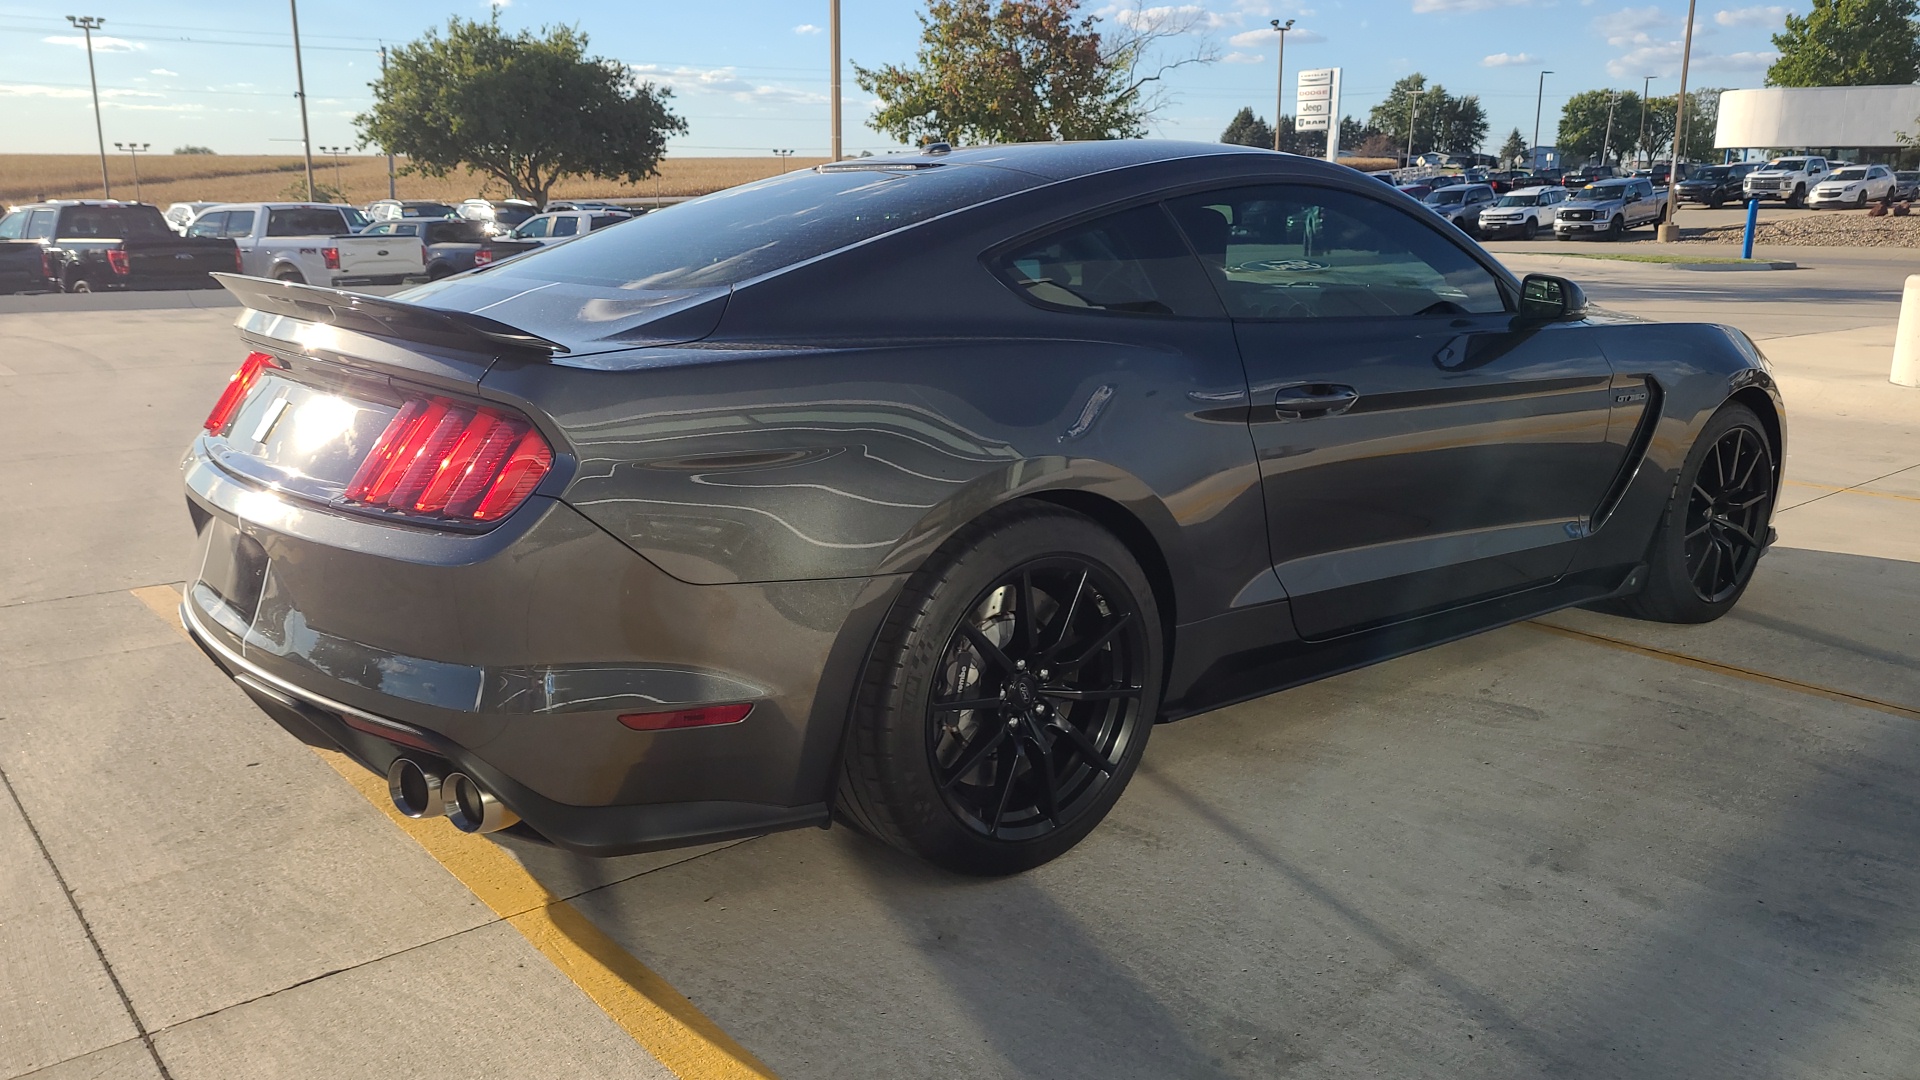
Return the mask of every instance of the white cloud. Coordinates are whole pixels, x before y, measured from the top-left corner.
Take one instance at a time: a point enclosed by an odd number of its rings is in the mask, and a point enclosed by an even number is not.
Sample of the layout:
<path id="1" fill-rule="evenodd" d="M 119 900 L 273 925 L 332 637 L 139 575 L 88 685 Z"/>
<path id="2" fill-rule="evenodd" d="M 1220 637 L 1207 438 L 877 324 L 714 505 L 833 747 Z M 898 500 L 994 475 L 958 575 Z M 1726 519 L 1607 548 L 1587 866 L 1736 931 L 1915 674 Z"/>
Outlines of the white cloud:
<path id="1" fill-rule="evenodd" d="M 636 74 L 651 82 L 680 92 L 721 94 L 744 103 L 815 104 L 829 102 L 828 95 L 814 91 L 772 84 L 755 84 L 739 77 L 733 68 L 700 69 L 686 66 L 668 68 L 654 64 L 635 64 L 630 67 Z"/>
<path id="2" fill-rule="evenodd" d="M 793 27 L 793 33 L 800 35 L 816 35 L 822 33 L 822 28 L 814 24 L 806 23 Z"/>
<path id="3" fill-rule="evenodd" d="M 1653 29 L 1663 27 L 1672 21 L 1668 15 L 1656 7 L 1649 6 L 1640 8 L 1625 8 L 1595 18 L 1592 22 L 1593 28 L 1605 37 L 1610 44 L 1621 46 L 1645 43 L 1650 40 L 1646 32 Z"/>
<path id="4" fill-rule="evenodd" d="M 90 97 L 89 88 L 82 86 L 74 87 L 0 83 L 0 97 L 34 97 L 54 99 L 86 99 Z M 164 94 L 156 92 L 121 88 L 105 88 L 100 91 L 100 98 L 108 100 L 119 98 L 165 98 Z"/>
<path id="5" fill-rule="evenodd" d="M 1770 66 L 1779 59 L 1779 53 L 1772 51 L 1743 51 L 1722 55 L 1696 55 L 1693 60 L 1694 66 L 1704 70 L 1736 72 L 1756 71 Z"/>
<path id="6" fill-rule="evenodd" d="M 1533 0 L 1413 0 L 1412 10 L 1416 14 L 1456 14 L 1476 12 L 1505 7 L 1530 5 Z"/>
<path id="7" fill-rule="evenodd" d="M 1714 22 L 1723 27 L 1762 26 L 1773 26 L 1782 25 L 1786 16 L 1792 11 L 1786 6 L 1769 5 L 1716 11 Z"/>
<path id="8" fill-rule="evenodd" d="M 1147 7 L 1131 6 L 1114 8 L 1106 16 L 1125 28 L 1139 32 L 1160 32 L 1183 33 L 1191 31 L 1216 29 L 1227 24 L 1228 19 L 1197 4 L 1184 4 Z"/>
<path id="9" fill-rule="evenodd" d="M 1264 54 L 1252 54 L 1235 51 L 1227 54 L 1221 58 L 1223 63 L 1236 64 L 1261 64 L 1265 62 Z"/>
<path id="10" fill-rule="evenodd" d="M 145 49 L 145 45 L 106 35 L 93 35 L 92 40 L 93 49 L 97 52 L 128 52 Z M 82 49 L 86 48 L 87 40 L 84 35 L 58 35 L 44 38 L 43 43 L 74 47 Z"/>
<path id="11" fill-rule="evenodd" d="M 1524 52 L 1511 54 L 1504 52 L 1484 56 L 1480 66 L 1491 68 L 1533 64 L 1538 62 L 1537 58 L 1530 54 Z"/>
<path id="12" fill-rule="evenodd" d="M 1228 42 L 1232 45 L 1242 47 L 1262 47 L 1276 42 L 1278 35 L 1274 29 L 1265 29 L 1244 31 L 1231 37 Z M 1287 45 L 1324 43 L 1327 39 L 1324 35 L 1305 28 L 1296 28 L 1287 32 Z"/>
<path id="13" fill-rule="evenodd" d="M 151 69 L 150 74 L 158 76 L 171 77 L 177 77 L 179 73 L 163 68 Z"/>

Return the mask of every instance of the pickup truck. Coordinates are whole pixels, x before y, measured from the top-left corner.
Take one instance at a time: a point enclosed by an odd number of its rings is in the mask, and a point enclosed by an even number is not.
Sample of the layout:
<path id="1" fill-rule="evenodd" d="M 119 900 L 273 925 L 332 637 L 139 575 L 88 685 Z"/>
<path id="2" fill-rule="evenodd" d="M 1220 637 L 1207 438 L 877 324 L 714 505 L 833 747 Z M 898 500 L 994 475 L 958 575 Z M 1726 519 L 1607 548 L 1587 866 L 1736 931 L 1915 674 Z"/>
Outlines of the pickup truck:
<path id="1" fill-rule="evenodd" d="M 206 238 L 183 239 L 170 229 L 160 211 L 150 204 L 109 201 L 53 201 L 17 206 L 0 221 L 0 291 L 44 291 L 91 292 L 110 289 L 182 289 L 219 287 L 208 273 L 236 271 L 237 256 L 232 242 Z"/>
<path id="2" fill-rule="evenodd" d="M 1665 188 L 1655 188 L 1647 178 L 1621 178 L 1599 182 L 1574 191 L 1555 213 L 1554 230 L 1556 239 L 1565 240 L 1581 234 L 1619 240 L 1626 230 L 1644 224 L 1657 224 L 1666 220 L 1667 212 Z"/>
<path id="3" fill-rule="evenodd" d="M 1772 159 L 1763 167 L 1748 174 L 1742 183 L 1746 200 L 1781 199 L 1790 207 L 1804 207 L 1808 195 L 1819 182 L 1825 179 L 1831 170 L 1827 159 L 1819 156 L 1797 156 Z"/>
<path id="4" fill-rule="evenodd" d="M 487 240 L 476 254 L 475 265 L 487 265 L 519 254 L 630 220 L 635 215 L 622 211 L 582 211 L 569 210 L 546 212 L 527 219 L 504 236 Z"/>
<path id="5" fill-rule="evenodd" d="M 361 230 L 360 236 L 420 237 L 426 245 L 426 274 L 430 281 L 474 268 L 476 255 L 488 239 L 487 222 L 461 219 L 435 220 L 388 220 L 377 222 Z"/>
<path id="6" fill-rule="evenodd" d="M 242 274 L 328 287 L 356 284 L 397 284 L 426 272 L 425 248 L 417 237 L 363 236 L 352 235 L 353 219 L 346 213 L 353 208 L 329 204 L 287 203 L 218 204 L 202 212 L 187 229 L 187 237 L 218 237 L 232 240 L 239 248 Z"/>

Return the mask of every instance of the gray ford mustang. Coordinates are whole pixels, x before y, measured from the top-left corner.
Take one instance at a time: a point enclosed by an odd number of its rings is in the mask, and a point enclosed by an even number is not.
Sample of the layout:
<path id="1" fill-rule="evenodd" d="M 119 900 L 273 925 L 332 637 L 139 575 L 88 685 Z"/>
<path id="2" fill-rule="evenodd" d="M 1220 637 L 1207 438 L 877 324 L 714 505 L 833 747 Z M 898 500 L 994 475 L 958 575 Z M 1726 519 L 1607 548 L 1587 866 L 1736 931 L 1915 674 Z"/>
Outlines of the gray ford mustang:
<path id="1" fill-rule="evenodd" d="M 385 774 L 399 808 L 483 833 L 512 827 L 581 853 L 612 855 L 840 821 L 945 866 L 972 873 L 1010 873 L 1060 855 L 1098 824 L 1141 761 L 1152 726 L 1570 605 L 1597 603 L 1654 620 L 1706 622 L 1736 603 L 1766 548 L 1783 447 L 1782 404 L 1765 360 L 1737 330 L 1603 317 L 1568 280 L 1511 274 L 1408 198 L 1344 167 L 1247 148 L 1135 141 L 952 150 L 842 162 L 728 190 L 551 248 L 385 298 L 229 275 L 246 354 L 183 463 L 198 547 L 181 614 L 207 655 L 289 731 Z"/>

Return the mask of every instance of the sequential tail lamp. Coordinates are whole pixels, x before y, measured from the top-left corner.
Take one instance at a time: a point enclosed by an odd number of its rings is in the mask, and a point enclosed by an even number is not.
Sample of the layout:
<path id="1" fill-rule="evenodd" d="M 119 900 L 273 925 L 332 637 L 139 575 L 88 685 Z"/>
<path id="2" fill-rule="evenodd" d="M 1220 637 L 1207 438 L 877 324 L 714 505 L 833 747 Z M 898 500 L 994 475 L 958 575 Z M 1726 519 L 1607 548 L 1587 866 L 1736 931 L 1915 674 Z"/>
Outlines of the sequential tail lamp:
<path id="1" fill-rule="evenodd" d="M 441 397 L 417 397 L 408 399 L 377 440 L 344 493 L 349 501 L 406 515 L 479 522 L 499 520 L 525 502 L 552 465 L 552 451 L 544 439 L 526 418 L 493 406 L 476 406 Z"/>
<path id="2" fill-rule="evenodd" d="M 208 433 L 216 435 L 223 434 L 238 408 L 265 368 L 274 365 L 274 357 L 262 352 L 250 352 L 232 376 L 205 420 L 203 427 Z"/>
<path id="3" fill-rule="evenodd" d="M 321 252 L 326 270 L 337 270 L 341 268 L 340 251 L 338 247 L 322 247 Z"/>
<path id="4" fill-rule="evenodd" d="M 736 724 L 745 719 L 753 707 L 750 702 L 658 712 L 623 714 L 618 719 L 622 725 L 637 731 L 654 731 Z"/>
<path id="5" fill-rule="evenodd" d="M 117 276 L 128 276 L 130 272 L 130 257 L 128 252 L 123 248 L 108 249 L 105 253 L 107 261 L 112 272 Z"/>

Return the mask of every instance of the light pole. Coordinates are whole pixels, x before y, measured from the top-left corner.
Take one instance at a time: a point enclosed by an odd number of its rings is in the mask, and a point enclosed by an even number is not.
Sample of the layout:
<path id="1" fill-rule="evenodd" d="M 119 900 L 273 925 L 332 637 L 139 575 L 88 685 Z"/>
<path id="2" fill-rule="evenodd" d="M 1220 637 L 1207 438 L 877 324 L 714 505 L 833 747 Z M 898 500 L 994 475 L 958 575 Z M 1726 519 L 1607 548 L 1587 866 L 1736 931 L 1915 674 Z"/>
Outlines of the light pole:
<path id="1" fill-rule="evenodd" d="M 389 188 L 388 199 L 396 199 L 395 188 L 395 167 L 394 156 L 389 150 L 386 155 L 388 184 Z M 380 49 L 381 65 L 381 70 L 383 81 L 387 71 L 387 47 L 382 45 Z"/>
<path id="2" fill-rule="evenodd" d="M 1603 137 L 1603 146 L 1600 164 L 1606 164 L 1610 147 L 1610 140 L 1618 94 L 1610 89 L 1609 94 L 1609 110 L 1605 133 Z"/>
<path id="3" fill-rule="evenodd" d="M 1533 137 L 1533 145 L 1530 153 L 1537 161 L 1539 148 L 1538 139 L 1543 97 L 1545 75 L 1555 73 L 1550 70 L 1542 70 L 1539 74 L 1536 102 L 1536 119 Z M 1538 167 L 1531 163 L 1529 167 Z"/>
<path id="4" fill-rule="evenodd" d="M 784 173 L 787 169 L 787 159 L 794 155 L 794 150 L 790 149 L 774 149 L 772 152 L 781 160 L 781 172 Z"/>
<path id="5" fill-rule="evenodd" d="M 1418 90 L 1411 90 L 1407 91 L 1411 96 L 1408 143 L 1406 154 L 1406 166 L 1411 167 L 1419 97 L 1424 95 L 1427 89 L 1423 88 Z M 1335 129 L 1329 127 L 1330 131 Z M 1330 118 L 1330 123 L 1334 122 Z"/>
<path id="6" fill-rule="evenodd" d="M 88 61 L 90 84 L 95 115 L 104 198 L 111 199 L 111 193 L 97 85 L 91 37 L 91 30 L 101 27 L 105 19 L 91 16 L 78 17 L 70 15 L 66 17 L 72 26 L 83 30 Z"/>
<path id="7" fill-rule="evenodd" d="M 830 0 L 830 59 L 831 69 L 830 88 L 831 160 L 838 161 L 843 157 L 841 82 L 842 74 L 840 0 Z"/>
<path id="8" fill-rule="evenodd" d="M 1648 104 L 1648 93 L 1653 76 L 1649 75 L 1643 78 L 1643 93 L 1641 99 L 1641 109 L 1640 126 L 1636 141 L 1636 166 L 1646 153 L 1646 124 Z"/>
<path id="9" fill-rule="evenodd" d="M 1294 25 L 1296 20 L 1288 19 L 1284 24 L 1277 18 L 1270 22 L 1279 35 L 1278 58 L 1276 74 L 1276 107 L 1273 125 L 1273 149 L 1277 151 L 1281 150 L 1281 136 L 1279 123 L 1283 109 L 1284 81 L 1284 57 L 1285 35 Z"/>
<path id="10" fill-rule="evenodd" d="M 352 152 L 352 148 L 343 146 L 322 146 L 318 148 L 320 152 L 333 158 L 334 162 L 336 181 L 335 194 L 343 200 L 346 200 L 346 196 L 340 170 L 342 157 Z"/>
<path id="11" fill-rule="evenodd" d="M 1674 136 L 1670 155 L 1666 205 L 1662 222 L 1657 229 L 1657 239 L 1663 242 L 1678 240 L 1674 195 L 1678 180 L 1680 148 L 1684 145 L 1684 130 L 1691 43 L 1695 14 L 1696 0 L 1690 0 L 1683 42 L 1683 54 L 1679 89 L 1676 99 L 1676 115 Z"/>
<path id="12" fill-rule="evenodd" d="M 140 183 L 137 164 L 137 154 L 148 151 L 151 143 L 126 143 L 116 142 L 115 146 L 117 150 L 128 153 L 132 159 L 132 167 L 134 180 L 136 187 L 136 202 L 140 201 L 141 197 Z"/>
<path id="13" fill-rule="evenodd" d="M 307 201 L 315 202 L 312 149 L 308 119 L 307 99 L 304 90 L 304 82 L 297 12 L 297 0 L 289 0 L 295 60 L 296 64 L 297 95 L 300 105 L 303 150 L 305 161 L 305 173 L 307 189 Z"/>

